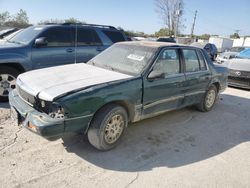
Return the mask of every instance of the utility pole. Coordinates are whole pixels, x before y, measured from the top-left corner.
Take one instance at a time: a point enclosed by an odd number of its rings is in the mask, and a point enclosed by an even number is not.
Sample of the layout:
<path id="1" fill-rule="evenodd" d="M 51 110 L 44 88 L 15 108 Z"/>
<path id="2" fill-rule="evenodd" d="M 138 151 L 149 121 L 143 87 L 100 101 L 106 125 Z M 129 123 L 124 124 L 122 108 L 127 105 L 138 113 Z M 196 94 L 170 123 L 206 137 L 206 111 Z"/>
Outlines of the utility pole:
<path id="1" fill-rule="evenodd" d="M 178 3 L 178 8 L 175 13 L 175 22 L 174 35 L 176 39 L 177 37 L 178 27 L 179 23 L 179 19 L 181 11 L 180 10 L 180 3 Z"/>
<path id="2" fill-rule="evenodd" d="M 197 15 L 197 11 L 196 9 L 194 19 L 191 31 L 191 38 L 193 38 L 194 29 Z"/>

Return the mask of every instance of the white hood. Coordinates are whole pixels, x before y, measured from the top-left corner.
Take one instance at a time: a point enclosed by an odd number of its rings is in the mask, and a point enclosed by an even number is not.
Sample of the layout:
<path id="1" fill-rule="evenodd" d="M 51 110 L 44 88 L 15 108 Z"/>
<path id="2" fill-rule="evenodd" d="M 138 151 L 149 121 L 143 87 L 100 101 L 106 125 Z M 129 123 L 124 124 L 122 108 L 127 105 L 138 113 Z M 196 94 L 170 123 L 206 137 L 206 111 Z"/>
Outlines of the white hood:
<path id="1" fill-rule="evenodd" d="M 218 57 L 226 59 L 230 59 L 229 58 L 231 55 L 235 56 L 239 53 L 237 52 L 223 52 L 225 53 L 221 53 Z"/>
<path id="2" fill-rule="evenodd" d="M 223 66 L 227 67 L 229 69 L 244 71 L 250 71 L 250 59 L 244 59 L 236 58 L 232 58 L 234 59 L 230 59 L 230 60 L 225 62 L 224 64 L 223 62 Z"/>
<path id="3" fill-rule="evenodd" d="M 82 63 L 78 64 L 74 64 L 43 69 L 31 71 L 23 74 L 19 75 L 17 79 L 17 85 L 27 92 L 35 96 L 39 93 L 39 98 L 43 100 L 50 101 L 59 96 L 65 93 L 78 89 L 109 82 L 114 81 L 131 78 L 132 76 L 108 70 L 94 66 Z"/>

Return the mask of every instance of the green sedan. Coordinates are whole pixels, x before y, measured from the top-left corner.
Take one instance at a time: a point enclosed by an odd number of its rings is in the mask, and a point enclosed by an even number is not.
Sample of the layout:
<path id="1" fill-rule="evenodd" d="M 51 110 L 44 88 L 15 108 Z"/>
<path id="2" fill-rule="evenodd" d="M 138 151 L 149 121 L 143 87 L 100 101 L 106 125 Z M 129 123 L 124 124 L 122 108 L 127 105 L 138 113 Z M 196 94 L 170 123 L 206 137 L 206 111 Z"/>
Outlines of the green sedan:
<path id="1" fill-rule="evenodd" d="M 216 101 L 218 93 L 224 90 L 227 86 L 227 78 L 228 72 L 226 68 L 220 67 L 215 67 L 204 50 L 194 47 L 180 45 L 171 43 L 157 42 L 124 42 L 115 44 L 86 63 L 68 65 L 32 71 L 19 75 L 17 79 L 16 88 L 9 94 L 9 100 L 13 117 L 17 123 L 22 125 L 31 131 L 48 139 L 59 137 L 68 132 L 76 132 L 80 131 L 87 134 L 90 143 L 99 150 L 108 150 L 116 146 L 120 141 L 129 123 L 131 123 L 162 114 L 168 111 L 194 105 L 201 111 L 206 112 L 212 109 Z"/>

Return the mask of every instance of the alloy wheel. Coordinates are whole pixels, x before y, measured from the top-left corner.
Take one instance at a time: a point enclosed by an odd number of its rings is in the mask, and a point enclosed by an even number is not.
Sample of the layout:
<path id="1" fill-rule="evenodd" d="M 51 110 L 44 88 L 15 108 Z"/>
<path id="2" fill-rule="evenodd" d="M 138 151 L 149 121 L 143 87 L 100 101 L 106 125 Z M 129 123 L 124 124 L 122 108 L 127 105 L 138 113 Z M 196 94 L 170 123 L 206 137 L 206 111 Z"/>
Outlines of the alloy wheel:
<path id="1" fill-rule="evenodd" d="M 209 90 L 206 96 L 205 104 L 207 108 L 211 108 L 213 105 L 215 101 L 216 97 L 216 91 L 212 89 L 213 90 Z"/>
<path id="2" fill-rule="evenodd" d="M 9 74 L 0 74 L 0 96 L 7 97 L 12 89 L 15 89 L 16 83 L 16 78 L 13 76 Z"/>
<path id="3" fill-rule="evenodd" d="M 122 115 L 117 114 L 111 117 L 107 120 L 107 123 L 104 130 L 105 132 L 104 137 L 105 141 L 109 144 L 112 144 L 116 142 L 120 137 L 123 131 L 125 123 L 124 119 Z"/>

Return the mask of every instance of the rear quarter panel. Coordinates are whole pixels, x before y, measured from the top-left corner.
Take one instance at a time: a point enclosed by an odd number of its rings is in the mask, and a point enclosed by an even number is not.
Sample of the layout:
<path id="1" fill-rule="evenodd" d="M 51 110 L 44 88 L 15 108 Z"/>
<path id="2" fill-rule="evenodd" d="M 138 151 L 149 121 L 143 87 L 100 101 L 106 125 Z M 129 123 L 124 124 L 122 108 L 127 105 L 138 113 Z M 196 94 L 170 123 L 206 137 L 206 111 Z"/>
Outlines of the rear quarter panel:
<path id="1" fill-rule="evenodd" d="M 210 85 L 215 83 L 219 83 L 219 91 L 221 92 L 225 90 L 227 86 L 228 73 L 228 69 L 225 67 L 220 66 L 218 65 L 214 65 L 213 63 L 207 54 L 208 53 L 203 52 L 206 59 L 208 65 L 211 72 L 211 76 Z"/>

